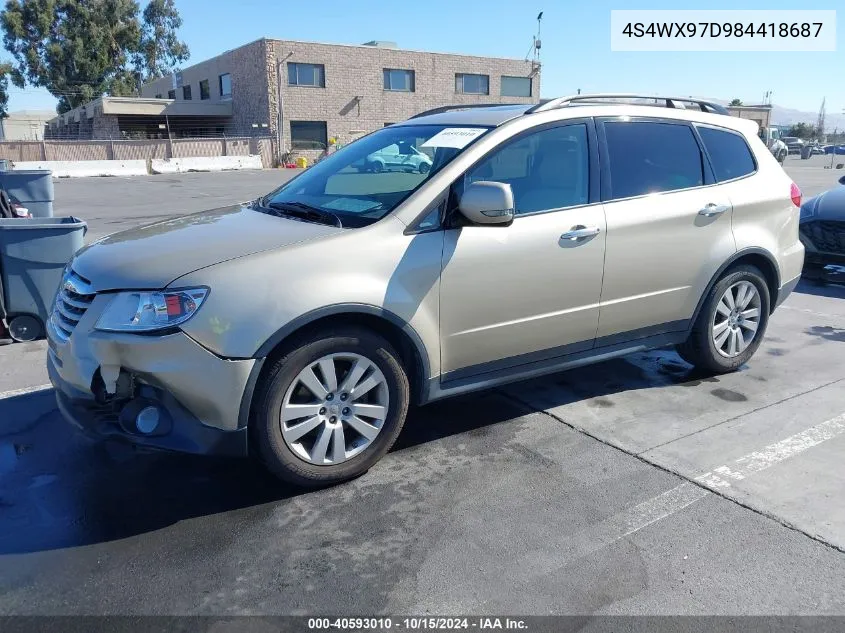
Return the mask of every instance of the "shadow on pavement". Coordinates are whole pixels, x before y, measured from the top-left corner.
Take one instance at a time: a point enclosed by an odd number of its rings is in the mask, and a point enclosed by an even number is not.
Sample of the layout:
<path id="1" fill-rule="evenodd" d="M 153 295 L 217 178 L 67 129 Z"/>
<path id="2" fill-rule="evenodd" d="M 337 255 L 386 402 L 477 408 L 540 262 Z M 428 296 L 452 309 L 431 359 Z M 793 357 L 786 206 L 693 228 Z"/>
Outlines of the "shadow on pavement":
<path id="1" fill-rule="evenodd" d="M 802 279 L 796 288 L 795 292 L 823 297 L 845 299 L 845 285 L 835 284 L 816 281 L 810 281 Z"/>
<path id="2" fill-rule="evenodd" d="M 90 440 L 62 419 L 55 407 L 52 389 L 40 392 L 0 400 L 0 555 L 69 548 L 118 540 L 160 530 L 182 521 L 225 513 L 244 512 L 244 517 L 230 516 L 226 521 L 265 521 L 278 503 L 308 492 L 280 483 L 250 459 L 223 459 L 157 452 L 139 452 L 126 445 Z M 459 398 L 412 411 L 394 452 L 448 436 L 483 429 L 526 413 L 524 408 L 490 391 L 476 396 Z"/>

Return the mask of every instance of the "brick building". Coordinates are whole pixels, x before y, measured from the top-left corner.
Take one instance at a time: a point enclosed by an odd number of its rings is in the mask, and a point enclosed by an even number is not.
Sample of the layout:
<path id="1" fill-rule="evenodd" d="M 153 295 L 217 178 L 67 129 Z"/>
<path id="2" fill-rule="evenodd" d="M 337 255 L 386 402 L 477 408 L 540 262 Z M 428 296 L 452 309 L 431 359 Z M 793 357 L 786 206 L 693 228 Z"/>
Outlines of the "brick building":
<path id="1" fill-rule="evenodd" d="M 48 131 L 59 137 L 95 138 L 99 132 L 134 138 L 148 138 L 227 135 L 232 136 L 271 136 L 283 153 L 290 150 L 306 155 L 323 151 L 332 139 L 342 145 L 380 127 L 403 120 L 424 110 L 450 104 L 497 103 L 536 103 L 540 96 L 540 70 L 530 61 L 403 50 L 388 42 L 371 42 L 361 45 L 338 45 L 282 40 L 260 39 L 141 87 L 141 98 L 115 100 L 107 97 L 55 118 Z"/>

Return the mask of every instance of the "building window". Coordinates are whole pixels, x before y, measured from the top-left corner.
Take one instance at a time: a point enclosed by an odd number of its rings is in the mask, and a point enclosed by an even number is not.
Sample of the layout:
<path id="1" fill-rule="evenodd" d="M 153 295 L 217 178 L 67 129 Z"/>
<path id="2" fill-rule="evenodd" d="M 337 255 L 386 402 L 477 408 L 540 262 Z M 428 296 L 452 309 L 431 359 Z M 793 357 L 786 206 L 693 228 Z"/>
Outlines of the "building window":
<path id="1" fill-rule="evenodd" d="M 318 64 L 309 64 L 288 62 L 288 85 L 319 87 L 325 87 L 325 76 L 324 65 Z"/>
<path id="2" fill-rule="evenodd" d="M 390 69 L 383 69 L 383 80 L 384 90 L 390 91 L 415 92 L 415 72 L 412 70 Z"/>
<path id="3" fill-rule="evenodd" d="M 314 150 L 325 150 L 328 144 L 327 126 L 325 121 L 290 121 L 291 141 L 291 149 Z"/>
<path id="4" fill-rule="evenodd" d="M 182 87 L 183 99 L 186 100 L 192 100 L 192 96 L 191 87 L 190 85 L 186 85 Z"/>
<path id="5" fill-rule="evenodd" d="M 206 100 L 210 99 L 209 81 L 206 79 L 199 82 L 200 90 L 200 100 Z"/>
<path id="6" fill-rule="evenodd" d="M 168 97 L 166 98 L 174 100 L 176 99 L 176 90 L 174 89 L 168 91 Z"/>
<path id="7" fill-rule="evenodd" d="M 480 94 L 484 95 L 489 94 L 489 75 L 467 74 L 455 74 L 455 89 L 456 93 L 465 94 Z"/>
<path id="8" fill-rule="evenodd" d="M 232 90 L 231 77 L 229 73 L 219 75 L 219 85 L 220 95 L 222 99 L 230 99 L 232 95 Z"/>
<path id="9" fill-rule="evenodd" d="M 532 87 L 532 81 L 530 77 L 524 77 L 501 76 L 501 96 L 524 97 L 531 97 Z"/>

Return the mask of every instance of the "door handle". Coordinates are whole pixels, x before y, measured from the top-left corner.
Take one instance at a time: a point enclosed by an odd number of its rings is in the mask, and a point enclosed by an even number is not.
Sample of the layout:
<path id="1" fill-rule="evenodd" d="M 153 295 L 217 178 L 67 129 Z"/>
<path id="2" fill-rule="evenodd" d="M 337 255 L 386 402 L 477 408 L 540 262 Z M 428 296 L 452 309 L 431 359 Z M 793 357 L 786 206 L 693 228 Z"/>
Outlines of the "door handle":
<path id="1" fill-rule="evenodd" d="M 699 210 L 698 214 L 707 217 L 711 217 L 719 215 L 725 212 L 729 209 L 729 205 L 711 203 L 707 203 L 703 208 Z"/>
<path id="2" fill-rule="evenodd" d="M 591 237 L 599 234 L 601 229 L 598 227 L 586 227 L 582 225 L 577 225 L 570 230 L 564 233 L 560 236 L 561 240 L 566 240 L 575 241 L 589 237 Z"/>

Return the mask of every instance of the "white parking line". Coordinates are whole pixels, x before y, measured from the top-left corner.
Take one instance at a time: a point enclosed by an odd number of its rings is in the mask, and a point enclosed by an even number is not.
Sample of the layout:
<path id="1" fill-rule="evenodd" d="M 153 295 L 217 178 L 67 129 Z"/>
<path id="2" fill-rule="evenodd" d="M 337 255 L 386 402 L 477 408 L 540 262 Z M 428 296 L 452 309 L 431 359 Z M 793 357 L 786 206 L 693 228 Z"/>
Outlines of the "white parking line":
<path id="1" fill-rule="evenodd" d="M 566 561 L 579 558 L 609 546 L 616 542 L 676 513 L 702 499 L 712 494 L 711 490 L 722 492 L 731 485 L 726 479 L 738 481 L 769 468 L 774 465 L 845 432 L 845 413 L 738 459 L 729 465 L 722 466 L 695 478 L 694 482 L 687 481 L 663 493 L 605 519 L 574 535 L 566 543 Z M 549 573 L 560 568 L 560 563 L 538 555 L 527 554 L 519 564 L 532 565 L 540 574 Z"/>
<path id="2" fill-rule="evenodd" d="M 48 390 L 54 387 L 50 384 L 40 385 L 2 392 L 0 392 L 0 400 L 17 396 Z"/>
<path id="3" fill-rule="evenodd" d="M 845 432 L 845 414 L 836 417 L 812 427 L 769 446 L 760 451 L 749 454 L 736 460 L 731 467 L 727 466 L 722 466 L 695 479 L 707 487 L 723 489 L 731 485 L 727 479 L 739 481 L 755 473 L 766 469 L 777 463 L 795 455 Z"/>

